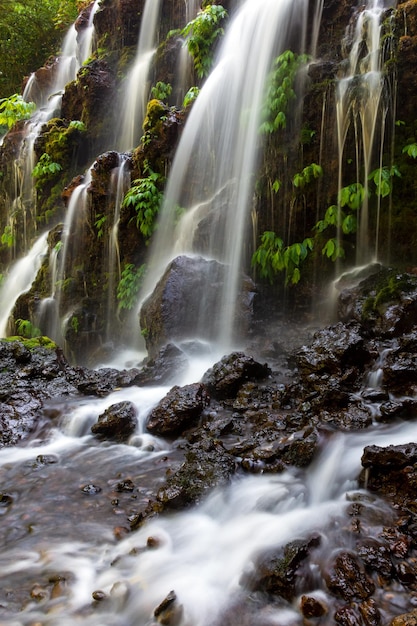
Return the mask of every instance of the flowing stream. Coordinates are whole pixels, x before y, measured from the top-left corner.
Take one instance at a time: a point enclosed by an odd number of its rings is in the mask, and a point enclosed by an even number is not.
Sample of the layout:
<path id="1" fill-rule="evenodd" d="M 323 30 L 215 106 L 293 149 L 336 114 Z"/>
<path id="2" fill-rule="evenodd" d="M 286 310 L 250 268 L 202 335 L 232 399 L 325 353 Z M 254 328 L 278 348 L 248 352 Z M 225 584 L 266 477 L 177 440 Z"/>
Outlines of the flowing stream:
<path id="1" fill-rule="evenodd" d="M 343 526 L 348 524 L 347 505 L 359 492 L 356 482 L 363 448 L 370 443 L 382 446 L 408 442 L 414 435 L 415 426 L 410 422 L 394 426 L 379 425 L 369 433 L 335 434 L 307 471 L 295 470 L 276 475 L 241 475 L 226 487 L 216 490 L 196 508 L 151 520 L 138 531 L 123 535 L 126 518 L 164 478 L 167 459 L 175 460 L 176 451 L 169 442 L 146 433 L 145 423 L 150 410 L 167 392 L 167 387 L 134 388 L 115 392 L 105 399 L 62 400 L 60 423 L 46 417 L 57 404 L 45 407 L 45 423 L 38 436 L 25 446 L 0 450 L 0 473 L 3 492 L 9 494 L 14 503 L 9 512 L 2 497 L 2 519 L 0 624 L 13 626 L 85 624 L 91 626 L 131 626 L 153 624 L 152 616 L 156 608 L 174 590 L 182 609 L 181 625 L 206 626 L 217 623 L 217 616 L 242 601 L 240 582 L 250 568 L 251 561 L 263 550 L 284 545 L 291 540 L 317 533 L 327 538 L 318 558 L 324 559 L 343 546 Z M 99 443 L 89 432 L 90 427 L 107 406 L 122 399 L 131 401 L 137 406 L 140 417 L 137 431 L 127 444 Z M 267 611 L 252 615 L 250 624 L 275 625 L 300 624 L 297 606 L 271 606 Z M 136 488 L 124 494 L 119 485 L 131 480 Z M 371 506 L 380 513 L 386 505 L 368 497 Z M 317 579 L 317 588 L 310 593 L 325 599 L 325 592 Z M 181 383 L 190 382 L 199 372 L 193 370 Z M 379 606 L 389 608 L 389 600 L 381 598 Z"/>

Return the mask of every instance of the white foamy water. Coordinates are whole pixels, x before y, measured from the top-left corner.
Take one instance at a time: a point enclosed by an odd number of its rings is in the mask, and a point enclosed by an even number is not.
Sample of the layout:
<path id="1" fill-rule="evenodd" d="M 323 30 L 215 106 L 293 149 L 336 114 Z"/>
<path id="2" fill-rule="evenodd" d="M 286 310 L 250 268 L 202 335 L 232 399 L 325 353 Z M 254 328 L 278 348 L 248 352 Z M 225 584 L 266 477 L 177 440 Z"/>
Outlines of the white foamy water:
<path id="1" fill-rule="evenodd" d="M 0 288 L 0 337 L 7 337 L 8 321 L 17 300 L 19 296 L 28 291 L 42 263 L 43 259 L 47 252 L 47 237 L 48 233 L 43 233 L 36 241 L 26 256 L 15 263 L 9 272 Z"/>
<path id="2" fill-rule="evenodd" d="M 221 303 L 216 318 L 221 320 L 219 343 L 226 349 L 234 342 L 237 293 L 240 288 L 245 236 L 251 208 L 253 188 L 259 153 L 259 132 L 261 107 L 263 102 L 266 79 L 274 58 L 286 49 L 290 40 L 296 40 L 303 52 L 308 3 L 303 0 L 267 0 L 261 3 L 256 0 L 246 0 L 232 18 L 227 28 L 214 69 L 204 84 L 184 128 L 170 173 L 160 218 L 149 263 L 149 271 L 143 291 L 144 298 L 152 290 L 170 260 L 181 253 L 193 253 L 219 260 L 228 267 L 227 278 L 222 289 Z M 201 304 L 201 323 L 206 337 L 211 320 L 204 316 L 207 307 L 204 300 Z M 205 234 L 203 247 L 197 242 L 196 232 L 201 225 Z M 186 213 L 176 227 L 177 207 L 186 208 Z"/>
<path id="3" fill-rule="evenodd" d="M 363 448 L 371 443 L 382 446 L 409 442 L 414 436 L 415 427 L 409 423 L 353 434 L 340 434 L 329 440 L 323 453 L 307 471 L 296 470 L 277 475 L 253 475 L 237 477 L 231 484 L 214 492 L 197 508 L 150 520 L 140 529 L 116 543 L 107 521 L 101 522 L 98 506 L 105 507 L 105 497 L 100 493 L 93 496 L 79 495 L 82 480 L 106 487 L 108 467 L 123 477 L 128 473 L 139 486 L 148 472 L 154 472 L 170 449 L 168 444 L 158 450 L 148 450 L 125 444 L 100 444 L 90 435 L 70 431 L 67 424 L 98 415 L 108 405 L 122 398 L 132 400 L 144 416 L 165 392 L 165 388 L 121 390 L 102 400 L 86 400 L 77 405 L 68 404 L 68 415 L 47 443 L 38 442 L 26 448 L 0 450 L 0 474 L 4 490 L 8 486 L 15 499 L 11 510 L 3 519 L 6 536 L 0 555 L 0 576 L 5 586 L 27 584 L 29 590 L 46 588 L 45 598 L 35 601 L 28 598 L 22 610 L 14 611 L 3 604 L 0 610 L 0 624 L 32 625 L 38 621 L 45 625 L 83 624 L 87 626 L 131 626 L 153 624 L 153 611 L 173 589 L 182 608 L 181 626 L 210 626 L 227 607 L 239 600 L 242 577 L 250 574 L 254 559 L 265 550 L 282 547 L 292 540 L 317 534 L 323 536 L 326 550 L 340 549 L 340 536 L 334 537 L 334 528 L 343 523 L 351 492 L 355 492 Z M 297 607 L 275 608 L 258 624 L 286 624 L 297 618 Z M 96 606 L 93 597 L 99 590 L 107 598 Z M 56 597 L 50 597 L 51 579 L 57 588 Z M 40 458 L 52 460 L 38 468 Z M 40 493 L 44 493 L 44 502 L 37 504 Z M 376 501 L 376 510 L 384 505 Z M 149 536 L 155 547 L 149 548 Z"/>

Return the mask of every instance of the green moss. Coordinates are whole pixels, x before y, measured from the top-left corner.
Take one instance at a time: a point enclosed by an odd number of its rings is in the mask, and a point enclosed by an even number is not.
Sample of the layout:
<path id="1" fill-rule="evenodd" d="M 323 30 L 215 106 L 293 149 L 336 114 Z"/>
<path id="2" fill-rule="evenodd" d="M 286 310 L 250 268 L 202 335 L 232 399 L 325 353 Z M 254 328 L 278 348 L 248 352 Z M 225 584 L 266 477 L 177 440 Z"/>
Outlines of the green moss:
<path id="1" fill-rule="evenodd" d="M 28 339 L 20 336 L 11 336 L 6 338 L 1 339 L 0 341 L 5 342 L 18 342 L 23 344 L 27 349 L 32 350 L 42 347 L 51 350 L 55 350 L 58 346 L 53 340 L 46 336 L 41 336 Z"/>

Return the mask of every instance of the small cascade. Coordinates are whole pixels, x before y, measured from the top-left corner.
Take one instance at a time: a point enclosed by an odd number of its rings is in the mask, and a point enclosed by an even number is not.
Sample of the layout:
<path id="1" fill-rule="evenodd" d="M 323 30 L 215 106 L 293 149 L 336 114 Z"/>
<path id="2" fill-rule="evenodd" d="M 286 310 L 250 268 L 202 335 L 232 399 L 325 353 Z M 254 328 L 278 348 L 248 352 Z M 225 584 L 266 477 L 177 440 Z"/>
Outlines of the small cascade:
<path id="1" fill-rule="evenodd" d="M 346 184 L 350 184 L 355 181 L 343 181 L 343 169 L 348 156 L 344 152 L 349 131 L 354 134 L 356 152 L 353 159 L 356 164 L 356 182 L 362 185 L 362 199 L 358 214 L 357 241 L 357 264 L 367 264 L 378 257 L 378 232 L 372 242 L 370 238 L 369 186 L 369 176 L 373 166 L 382 168 L 382 156 L 385 133 L 385 122 L 388 109 L 384 97 L 384 80 L 383 69 L 384 57 L 381 46 L 382 18 L 387 7 L 394 4 L 383 0 L 367 0 L 365 7 L 358 13 L 353 34 L 348 30 L 346 38 L 350 45 L 346 63 L 346 71 L 338 82 L 336 96 L 336 105 L 339 158 L 339 190 Z M 375 153 L 379 147 L 379 155 Z"/>
<path id="2" fill-rule="evenodd" d="M 192 60 L 186 46 L 186 42 L 184 41 L 181 47 L 179 55 L 177 72 L 174 89 L 175 100 L 178 107 L 182 106 L 183 99 L 187 90 L 192 83 Z M 187 24 L 196 17 L 200 7 L 198 0 L 185 0 L 186 18 L 186 24 Z"/>
<path id="3" fill-rule="evenodd" d="M 62 53 L 58 58 L 54 70 L 54 79 L 48 91 L 44 92 L 40 89 L 35 73 L 30 77 L 23 94 L 23 98 L 27 101 L 33 101 L 37 104 L 38 109 L 27 123 L 25 129 L 25 137 L 21 145 L 20 154 L 16 161 L 12 213 L 22 212 L 25 226 L 24 243 L 24 248 L 27 248 L 26 226 L 29 221 L 36 226 L 36 196 L 32 174 L 36 161 L 34 149 L 35 142 L 44 124 L 54 117 L 59 117 L 63 92 L 66 84 L 75 79 L 78 71 L 84 61 L 91 55 L 94 36 L 93 17 L 99 6 L 99 0 L 96 0 L 90 14 L 88 26 L 78 34 L 74 25 L 69 29 L 63 43 Z"/>
<path id="4" fill-rule="evenodd" d="M 88 189 L 91 182 L 91 168 L 87 171 L 83 183 L 74 189 L 69 202 L 63 227 L 61 242 L 55 249 L 57 255 L 55 260 L 50 261 L 51 283 L 51 295 L 41 302 L 38 312 L 38 319 L 43 322 L 42 332 L 61 345 L 65 344 L 64 337 L 63 320 L 70 317 L 72 310 L 68 310 L 63 314 L 61 310 L 64 292 L 67 269 L 71 265 L 72 255 L 76 253 L 76 247 L 82 245 L 80 234 L 76 227 L 88 208 Z M 76 307 L 76 301 L 71 304 Z"/>
<path id="5" fill-rule="evenodd" d="M 28 291 L 41 265 L 43 259 L 47 252 L 47 233 L 44 233 L 37 239 L 27 255 L 23 258 L 16 262 L 4 281 L 0 289 L 0 337 L 5 338 L 8 333 L 9 318 L 17 300 L 20 295 Z"/>
<path id="6" fill-rule="evenodd" d="M 121 106 L 120 128 L 116 142 L 118 151 L 129 151 L 138 144 L 142 131 L 142 125 L 145 115 L 149 91 L 149 68 L 156 49 L 158 26 L 158 19 L 160 14 L 161 0 L 147 0 L 142 17 L 138 45 L 135 60 L 126 80 L 126 86 L 122 93 L 123 99 Z"/>
<path id="7" fill-rule="evenodd" d="M 215 313 L 221 330 L 217 338 L 223 347 L 233 344 L 236 298 L 241 286 L 241 272 L 245 259 L 244 240 L 250 222 L 254 177 L 258 161 L 260 114 L 266 79 L 273 59 L 296 39 L 303 51 L 308 3 L 303 0 L 277 2 L 273 0 L 260 3 L 255 0 L 246 0 L 234 16 L 228 28 L 214 69 L 205 83 L 195 103 L 185 126 L 169 177 L 160 221 L 149 265 L 150 269 L 144 291 L 145 296 L 152 290 L 170 260 L 179 253 L 191 253 L 217 259 L 228 267 L 227 278 L 222 291 L 220 309 Z M 207 336 L 207 329 L 214 320 L 207 319 L 207 302 L 201 301 L 201 322 Z M 178 206 L 186 210 L 184 217 L 175 229 Z M 179 247 L 172 240 L 179 242 L 180 236 L 183 243 Z"/>
<path id="8" fill-rule="evenodd" d="M 108 251 L 108 274 L 109 278 L 108 291 L 108 309 L 106 317 L 107 322 L 106 333 L 106 340 L 109 341 L 112 336 L 112 322 L 116 312 L 117 304 L 115 300 L 116 284 L 116 277 L 119 281 L 121 277 L 119 240 L 118 236 L 119 230 L 120 210 L 124 196 L 130 184 L 130 173 L 127 167 L 129 162 L 125 154 L 119 154 L 119 165 L 112 173 L 111 187 L 116 192 L 110 195 L 114 197 L 114 211 L 113 224 L 109 232 Z"/>

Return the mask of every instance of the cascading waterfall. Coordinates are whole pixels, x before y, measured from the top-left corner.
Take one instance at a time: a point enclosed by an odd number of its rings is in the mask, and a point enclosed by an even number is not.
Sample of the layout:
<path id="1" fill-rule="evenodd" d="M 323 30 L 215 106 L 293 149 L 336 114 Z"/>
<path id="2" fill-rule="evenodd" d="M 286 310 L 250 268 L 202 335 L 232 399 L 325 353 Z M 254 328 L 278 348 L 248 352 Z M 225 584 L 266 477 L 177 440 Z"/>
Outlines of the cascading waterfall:
<path id="1" fill-rule="evenodd" d="M 72 193 L 66 212 L 61 241 L 56 251 L 57 256 L 56 263 L 50 264 L 52 294 L 39 303 L 38 318 L 43 321 L 42 331 L 60 345 L 65 345 L 65 330 L 62 326 L 63 320 L 67 320 L 73 311 L 68 309 L 64 314 L 61 310 L 62 299 L 65 287 L 67 264 L 71 262 L 69 258 L 70 250 L 73 254 L 80 242 L 80 225 L 87 209 L 88 201 L 88 189 L 91 182 L 91 167 L 85 175 L 83 183 L 77 186 Z M 76 223 L 78 227 L 77 233 L 75 227 Z"/>
<path id="2" fill-rule="evenodd" d="M 128 161 L 126 155 L 121 154 L 119 157 L 119 165 L 112 173 L 112 178 L 111 185 L 115 191 L 114 196 L 114 210 L 113 223 L 109 233 L 108 252 L 108 273 L 109 277 L 108 292 L 108 306 L 107 317 L 106 340 L 109 341 L 112 336 L 112 322 L 114 318 L 116 308 L 115 297 L 115 275 L 120 281 L 121 273 L 120 260 L 119 235 L 120 208 L 125 194 L 129 186 L 130 180 L 130 173 L 127 169 Z"/>
<path id="3" fill-rule="evenodd" d="M 217 259 L 227 266 L 227 279 L 222 289 L 221 307 L 217 314 L 221 322 L 221 332 L 217 339 L 224 348 L 234 341 L 234 323 L 237 294 L 240 288 L 242 263 L 245 257 L 244 244 L 248 223 L 259 149 L 260 111 L 264 95 L 265 83 L 273 58 L 279 54 L 295 39 L 303 51 L 304 46 L 308 3 L 303 0 L 278 2 L 269 0 L 260 4 L 257 0 L 247 0 L 233 18 L 220 50 L 216 65 L 203 87 L 194 105 L 177 149 L 166 190 L 165 199 L 149 265 L 150 269 L 144 291 L 145 296 L 153 288 L 168 263 L 174 256 L 184 253 L 193 253 Z M 199 227 L 208 224 L 208 244 L 202 248 L 197 241 L 196 232 Z M 173 238 L 177 207 L 185 208 L 187 212 L 176 228 L 177 236 Z M 206 331 L 209 320 L 203 315 L 207 303 L 201 302 L 201 319 Z"/>
<path id="4" fill-rule="evenodd" d="M 0 307 L 0 337 L 3 338 L 7 336 L 9 318 L 11 314 L 17 298 L 23 293 L 28 291 L 41 265 L 43 259 L 47 252 L 47 237 L 48 233 L 43 233 L 35 242 L 28 254 L 23 258 L 16 262 L 3 283 L 1 288 Z"/>
<path id="5" fill-rule="evenodd" d="M 117 148 L 121 151 L 129 151 L 138 144 L 142 131 L 142 125 L 145 115 L 149 91 L 149 68 L 156 49 L 159 16 L 161 7 L 161 0 L 147 0 L 142 17 L 136 57 L 132 67 L 126 79 L 126 87 L 123 91 L 121 122 L 121 127 L 117 136 Z"/>
<path id="6" fill-rule="evenodd" d="M 369 204 L 369 183 L 368 179 L 373 162 L 378 167 L 382 167 L 382 151 L 384 143 L 385 123 L 388 108 L 384 100 L 384 85 L 383 64 L 384 60 L 381 47 L 382 17 L 387 6 L 393 6 L 393 2 L 387 2 L 383 0 L 368 0 L 365 7 L 358 13 L 353 36 L 348 33 L 347 39 L 351 39 L 351 46 L 347 61 L 346 73 L 338 82 L 336 97 L 336 105 L 339 158 L 339 190 L 343 185 L 343 173 L 346 140 L 350 127 L 354 126 L 356 152 L 355 157 L 357 173 L 357 182 L 363 184 L 363 200 L 360 207 L 358 218 L 357 243 L 357 263 L 360 265 L 368 263 L 377 258 L 378 252 L 377 246 L 378 234 L 377 232 L 374 241 L 370 240 L 369 229 L 370 225 Z M 380 152 L 379 156 L 375 155 L 378 139 Z"/>
<path id="7" fill-rule="evenodd" d="M 91 55 L 94 36 L 93 18 L 99 7 L 99 0 L 96 0 L 91 9 L 88 26 L 77 34 L 74 25 L 70 28 L 63 42 L 62 53 L 57 60 L 54 80 L 47 93 L 41 91 L 34 74 L 29 79 L 22 97 L 27 101 L 33 101 L 37 104 L 38 109 L 27 123 L 25 127 L 25 137 L 22 143 L 19 156 L 16 162 L 14 210 L 23 212 L 25 226 L 30 218 L 36 229 L 36 196 L 32 174 L 36 161 L 34 149 L 35 142 L 44 124 L 54 117 L 59 116 L 63 91 L 67 83 L 75 79 L 78 70 L 86 59 Z M 27 249 L 29 242 L 27 241 L 25 228 L 24 248 Z"/>

